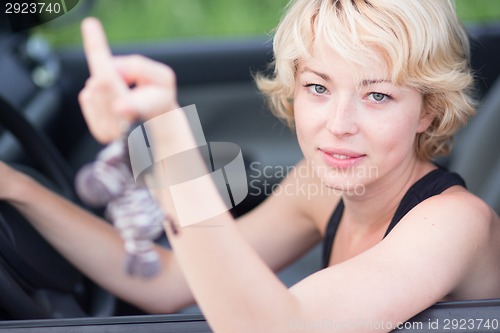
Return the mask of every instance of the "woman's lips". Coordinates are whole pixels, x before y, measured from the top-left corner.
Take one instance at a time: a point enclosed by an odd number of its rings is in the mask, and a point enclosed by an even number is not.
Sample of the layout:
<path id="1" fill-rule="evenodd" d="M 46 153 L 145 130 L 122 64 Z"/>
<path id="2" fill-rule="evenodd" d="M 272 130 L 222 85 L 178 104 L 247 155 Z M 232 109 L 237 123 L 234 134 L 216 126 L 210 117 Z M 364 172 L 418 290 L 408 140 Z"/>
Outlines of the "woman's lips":
<path id="1" fill-rule="evenodd" d="M 362 162 L 362 161 L 366 155 L 352 151 L 344 149 L 331 149 L 323 148 L 325 149 L 320 148 L 319 150 L 325 163 L 332 167 L 337 168 L 344 168 L 353 167 L 357 165 Z"/>

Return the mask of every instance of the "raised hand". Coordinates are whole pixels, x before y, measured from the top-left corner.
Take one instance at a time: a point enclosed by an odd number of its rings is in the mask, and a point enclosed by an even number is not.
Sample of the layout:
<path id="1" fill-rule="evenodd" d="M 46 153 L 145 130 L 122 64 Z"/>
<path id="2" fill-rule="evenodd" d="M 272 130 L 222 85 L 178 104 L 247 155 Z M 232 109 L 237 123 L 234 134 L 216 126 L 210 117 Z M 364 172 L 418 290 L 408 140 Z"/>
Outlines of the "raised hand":
<path id="1" fill-rule="evenodd" d="M 120 136 L 126 127 L 127 122 L 131 120 L 119 115 L 113 111 L 113 105 L 120 98 L 128 94 L 129 89 L 126 83 L 120 76 L 115 68 L 110 50 L 102 27 L 99 21 L 93 18 L 83 20 L 82 27 L 83 44 L 90 72 L 90 77 L 87 81 L 85 87 L 79 95 L 79 99 L 82 110 L 90 131 L 97 140 L 102 143 L 107 143 Z"/>
<path id="2" fill-rule="evenodd" d="M 165 112 L 179 108 L 176 98 L 176 85 L 174 72 L 167 66 L 138 55 L 116 57 L 112 56 L 104 31 L 99 21 L 94 18 L 87 18 L 82 23 L 82 33 L 85 52 L 91 76 L 79 96 L 80 104 L 86 121 L 93 136 L 101 143 L 108 143 L 121 136 L 131 122 L 138 119 L 146 120 Z"/>

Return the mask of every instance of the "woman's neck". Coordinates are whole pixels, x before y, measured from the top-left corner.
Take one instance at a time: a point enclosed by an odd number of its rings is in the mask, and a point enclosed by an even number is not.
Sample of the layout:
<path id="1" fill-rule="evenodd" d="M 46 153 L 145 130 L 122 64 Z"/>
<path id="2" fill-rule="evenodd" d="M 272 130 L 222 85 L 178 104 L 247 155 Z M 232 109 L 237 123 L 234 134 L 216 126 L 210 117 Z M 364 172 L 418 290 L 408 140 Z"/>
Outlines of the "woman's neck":
<path id="1" fill-rule="evenodd" d="M 344 194 L 343 199 L 345 208 L 344 212 L 350 222 L 361 227 L 375 227 L 381 224 L 388 224 L 394 215 L 402 199 L 410 187 L 427 173 L 436 168 L 436 166 L 428 161 L 414 160 L 399 166 L 371 184 L 366 186 L 363 196 Z"/>

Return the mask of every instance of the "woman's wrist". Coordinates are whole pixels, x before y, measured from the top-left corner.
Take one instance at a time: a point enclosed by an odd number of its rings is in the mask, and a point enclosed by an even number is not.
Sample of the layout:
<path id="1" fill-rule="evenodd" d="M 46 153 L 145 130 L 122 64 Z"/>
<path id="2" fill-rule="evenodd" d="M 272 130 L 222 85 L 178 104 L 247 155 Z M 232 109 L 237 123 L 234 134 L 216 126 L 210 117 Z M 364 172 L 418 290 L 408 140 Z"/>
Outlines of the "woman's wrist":
<path id="1" fill-rule="evenodd" d="M 43 187 L 33 179 L 21 173 L 16 179 L 12 181 L 8 191 L 5 192 L 5 200 L 9 201 L 12 205 L 19 206 L 30 205 L 34 202 L 38 202 L 34 199 L 42 193 Z"/>
<path id="2" fill-rule="evenodd" d="M 153 141 L 153 153 L 162 156 L 168 156 L 173 154 L 173 152 L 183 151 L 197 146 L 197 144 L 194 136 L 187 116 L 183 108 L 177 106 L 177 108 L 149 120 L 146 124 L 146 129 Z"/>

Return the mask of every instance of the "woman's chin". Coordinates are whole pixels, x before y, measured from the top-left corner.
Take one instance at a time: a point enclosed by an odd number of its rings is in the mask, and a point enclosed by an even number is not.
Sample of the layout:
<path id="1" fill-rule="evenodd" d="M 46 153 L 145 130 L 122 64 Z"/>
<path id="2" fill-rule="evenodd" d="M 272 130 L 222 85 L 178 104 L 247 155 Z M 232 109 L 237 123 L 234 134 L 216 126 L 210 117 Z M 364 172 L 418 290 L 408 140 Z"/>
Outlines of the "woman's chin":
<path id="1" fill-rule="evenodd" d="M 349 196 L 354 195 L 358 196 L 366 194 L 366 187 L 364 182 L 360 182 L 360 179 L 352 179 L 340 177 L 322 177 L 321 180 L 322 184 L 327 188 L 330 193 L 337 195 L 344 195 Z"/>

